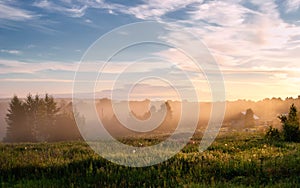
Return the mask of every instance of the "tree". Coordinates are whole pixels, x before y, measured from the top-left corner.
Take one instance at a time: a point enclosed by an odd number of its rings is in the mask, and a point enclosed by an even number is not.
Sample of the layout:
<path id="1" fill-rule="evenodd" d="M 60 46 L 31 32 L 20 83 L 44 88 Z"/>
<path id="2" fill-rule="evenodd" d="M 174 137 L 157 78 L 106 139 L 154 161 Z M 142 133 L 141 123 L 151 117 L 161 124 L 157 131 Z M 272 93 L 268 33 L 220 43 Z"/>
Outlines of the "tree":
<path id="1" fill-rule="evenodd" d="M 34 101 L 35 109 L 35 113 L 34 127 L 36 139 L 36 141 L 46 141 L 47 138 L 46 138 L 45 134 L 47 134 L 46 126 L 47 122 L 46 105 L 44 104 L 46 104 L 43 98 L 41 98 L 37 95 L 36 94 Z"/>
<path id="2" fill-rule="evenodd" d="M 274 140 L 280 140 L 280 133 L 278 129 L 276 128 L 274 128 L 271 126 L 270 125 L 266 133 L 265 137 L 269 140 L 273 141 Z"/>
<path id="3" fill-rule="evenodd" d="M 51 139 L 51 133 L 52 133 L 56 123 L 57 119 L 57 113 L 59 112 L 59 108 L 57 106 L 56 102 L 55 102 L 53 97 L 48 95 L 49 94 L 45 94 L 45 97 L 41 104 L 42 104 L 43 108 L 41 109 L 39 109 L 43 112 L 43 116 L 41 116 L 41 122 L 39 126 L 40 139 L 43 141 Z"/>
<path id="4" fill-rule="evenodd" d="M 245 116 L 245 126 L 246 128 L 250 128 L 254 126 L 255 124 L 254 113 L 252 109 L 250 108 L 251 109 L 247 109 Z"/>
<path id="5" fill-rule="evenodd" d="M 20 100 L 17 96 L 14 96 L 10 103 L 8 111 L 6 120 L 8 125 L 6 136 L 4 141 L 9 142 L 26 142 L 47 141 L 70 140 L 82 139 L 76 123 L 72 110 L 69 110 L 61 112 L 53 98 L 47 94 L 42 98 L 38 95 L 33 96 L 30 94 L 28 94 L 24 102 Z M 77 113 L 75 115 L 80 124 L 84 124 L 84 118 Z"/>
<path id="6" fill-rule="evenodd" d="M 163 104 L 161 104 L 160 109 L 157 113 L 166 113 L 165 117 L 161 125 L 160 126 L 159 130 L 163 131 L 164 132 L 171 132 L 175 130 L 177 126 L 177 124 L 173 122 L 173 112 L 172 108 L 170 104 L 170 101 L 167 101 Z"/>
<path id="7" fill-rule="evenodd" d="M 28 125 L 28 127 L 31 127 L 33 137 L 33 141 L 45 141 L 49 140 L 51 132 L 51 129 L 53 129 L 56 119 L 56 114 L 59 110 L 56 103 L 55 104 L 54 99 L 53 97 L 48 95 L 49 94 L 45 94 L 45 98 L 40 98 L 39 94 L 37 95 L 33 98 L 31 94 L 29 94 L 26 99 L 24 105 L 26 117 L 26 122 Z"/>
<path id="8" fill-rule="evenodd" d="M 287 115 L 281 115 L 278 117 L 281 121 L 283 130 L 283 137 L 285 141 L 300 141 L 300 136 L 299 123 L 299 119 L 297 115 L 297 109 L 293 103 L 292 106 L 290 108 L 289 114 Z"/>
<path id="9" fill-rule="evenodd" d="M 29 142 L 33 140 L 32 130 L 30 126 L 28 125 L 26 120 L 27 120 L 25 113 L 25 107 L 23 102 L 16 96 L 14 96 L 10 102 L 8 112 L 6 116 L 6 121 L 8 125 L 7 130 L 6 136 L 3 141 L 10 142 Z"/>
<path id="10" fill-rule="evenodd" d="M 56 121 L 52 128 L 50 130 L 50 136 L 49 141 L 54 141 L 73 140 L 81 140 L 82 138 L 77 126 L 75 118 L 76 115 L 78 117 L 76 118 L 84 123 L 84 119 L 80 119 L 84 117 L 80 117 L 79 114 L 75 114 L 75 117 L 73 113 L 74 112 L 62 112 L 64 113 L 57 114 L 56 117 Z"/>
<path id="11" fill-rule="evenodd" d="M 34 99 L 31 94 L 28 94 L 24 104 L 26 120 L 27 127 L 28 127 L 31 129 L 32 139 L 33 142 L 37 141 L 38 129 L 39 120 L 38 116 L 43 115 L 38 111 L 40 100 L 40 99 L 38 95 L 36 95 Z"/>

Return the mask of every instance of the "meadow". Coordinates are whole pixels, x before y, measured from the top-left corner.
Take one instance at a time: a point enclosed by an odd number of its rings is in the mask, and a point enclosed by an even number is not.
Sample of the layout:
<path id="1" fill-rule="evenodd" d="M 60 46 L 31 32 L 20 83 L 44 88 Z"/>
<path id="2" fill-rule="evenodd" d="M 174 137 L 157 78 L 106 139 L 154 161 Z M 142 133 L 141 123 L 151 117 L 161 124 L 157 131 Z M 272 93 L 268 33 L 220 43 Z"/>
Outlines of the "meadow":
<path id="1" fill-rule="evenodd" d="M 265 139 L 263 134 L 255 133 L 236 133 L 219 136 L 213 144 L 204 153 L 198 152 L 198 147 L 200 138 L 194 137 L 192 141 L 179 153 L 167 161 L 150 167 L 137 168 L 120 166 L 110 162 L 96 154 L 85 142 L 78 141 L 70 142 L 42 143 L 0 144 L 0 187 L 299 187 L 300 183 L 300 144 L 280 141 L 270 141 Z M 136 145 L 142 143 L 146 145 L 159 142 L 159 138 L 143 139 L 127 139 L 126 144 Z"/>

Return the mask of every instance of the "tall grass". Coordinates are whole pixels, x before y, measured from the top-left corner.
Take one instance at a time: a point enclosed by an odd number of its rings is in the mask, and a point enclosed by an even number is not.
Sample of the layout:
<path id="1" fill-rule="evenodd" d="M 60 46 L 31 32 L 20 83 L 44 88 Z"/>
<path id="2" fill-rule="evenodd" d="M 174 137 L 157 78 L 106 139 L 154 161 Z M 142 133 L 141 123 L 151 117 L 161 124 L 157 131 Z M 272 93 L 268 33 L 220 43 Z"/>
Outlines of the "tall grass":
<path id="1" fill-rule="evenodd" d="M 0 186 L 5 187 L 117 187 L 172 187 L 176 186 L 187 187 L 205 187 L 209 186 L 216 187 L 246 187 L 250 186 L 257 187 L 261 186 L 278 187 L 295 187 L 300 185 L 300 143 L 291 143 L 271 141 L 264 140 L 262 135 L 230 135 L 219 138 L 203 153 L 198 152 L 198 139 L 196 138 L 179 153 L 169 160 L 157 165 L 141 168 L 135 168 L 120 166 L 112 163 L 102 158 L 96 154 L 83 142 L 40 143 L 36 144 L 27 143 L 17 144 L 0 144 Z M 133 145 L 140 143 L 150 144 L 149 142 L 157 143 L 157 139 L 149 140 L 140 139 L 136 140 L 132 139 L 128 141 Z"/>

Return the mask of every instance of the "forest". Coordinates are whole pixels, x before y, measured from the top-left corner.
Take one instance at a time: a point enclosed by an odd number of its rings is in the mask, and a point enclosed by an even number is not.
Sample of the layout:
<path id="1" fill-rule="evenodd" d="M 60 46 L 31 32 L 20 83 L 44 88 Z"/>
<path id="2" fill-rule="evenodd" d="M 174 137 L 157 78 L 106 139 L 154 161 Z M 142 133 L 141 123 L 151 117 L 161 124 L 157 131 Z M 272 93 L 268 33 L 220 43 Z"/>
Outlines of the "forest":
<path id="1" fill-rule="evenodd" d="M 78 130 L 72 111 L 61 109 L 59 108 L 54 100 L 55 99 L 47 94 L 46 93 L 44 98 L 42 98 L 38 95 L 33 96 L 29 94 L 24 101 L 15 96 L 11 100 L 6 118 L 7 125 L 8 125 L 5 138 L 2 140 L 5 142 L 42 142 L 49 141 L 74 140 L 80 140 L 81 138 L 80 132 Z"/>

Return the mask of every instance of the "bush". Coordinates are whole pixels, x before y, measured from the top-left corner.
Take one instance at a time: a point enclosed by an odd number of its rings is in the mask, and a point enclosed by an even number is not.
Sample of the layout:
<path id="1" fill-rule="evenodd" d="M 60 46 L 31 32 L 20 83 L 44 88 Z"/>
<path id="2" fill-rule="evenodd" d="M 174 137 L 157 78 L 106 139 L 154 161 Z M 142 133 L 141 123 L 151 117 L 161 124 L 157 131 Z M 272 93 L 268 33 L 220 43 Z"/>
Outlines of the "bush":
<path id="1" fill-rule="evenodd" d="M 278 117 L 281 121 L 283 130 L 283 137 L 285 141 L 293 142 L 300 141 L 300 134 L 299 123 L 299 119 L 297 115 L 297 109 L 293 103 L 292 106 L 290 108 L 289 114 L 287 115 L 282 115 Z"/>
<path id="2" fill-rule="evenodd" d="M 285 141 L 294 142 L 299 142 L 300 140 L 300 135 L 299 126 L 294 124 L 284 123 L 283 126 L 283 136 Z"/>
<path id="3" fill-rule="evenodd" d="M 278 129 L 276 128 L 272 128 L 274 127 L 270 126 L 267 131 L 265 137 L 269 140 L 280 140 L 280 133 Z"/>

